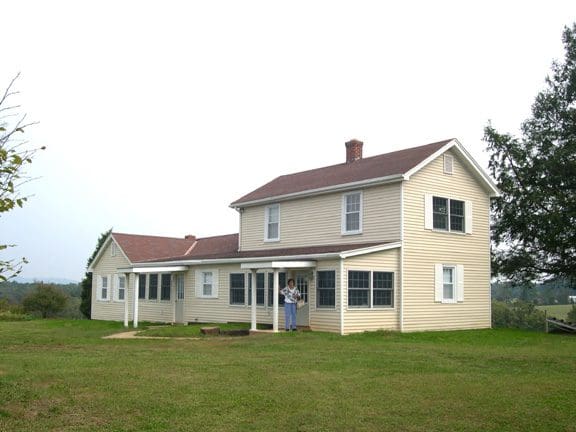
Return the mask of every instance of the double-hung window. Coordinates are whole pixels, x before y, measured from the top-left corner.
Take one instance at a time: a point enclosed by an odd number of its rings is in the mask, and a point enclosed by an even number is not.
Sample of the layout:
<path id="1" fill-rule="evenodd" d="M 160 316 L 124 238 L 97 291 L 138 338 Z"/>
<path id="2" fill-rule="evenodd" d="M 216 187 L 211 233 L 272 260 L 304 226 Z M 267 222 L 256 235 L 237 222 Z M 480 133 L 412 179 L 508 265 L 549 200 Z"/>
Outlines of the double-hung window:
<path id="1" fill-rule="evenodd" d="M 350 270 L 348 273 L 348 304 L 350 307 L 367 308 L 371 308 L 394 307 L 394 276 L 393 272 L 372 271 L 362 271 Z"/>
<path id="2" fill-rule="evenodd" d="M 207 272 L 201 272 L 202 296 L 208 297 L 212 296 L 213 280 L 213 273 L 211 272 L 205 271 Z"/>
<path id="3" fill-rule="evenodd" d="M 317 271 L 317 308 L 334 308 L 335 306 L 336 279 L 335 275 L 336 271 L 331 270 L 327 271 Z"/>
<path id="4" fill-rule="evenodd" d="M 280 241 L 280 208 L 279 204 L 273 204 L 265 207 L 265 241 Z"/>
<path id="5" fill-rule="evenodd" d="M 430 195 L 426 195 L 425 222 L 425 229 L 431 229 L 452 232 L 468 233 L 472 233 L 472 203 L 469 201 L 465 201 Z"/>
<path id="6" fill-rule="evenodd" d="M 116 283 L 114 298 L 115 301 L 125 301 L 126 283 L 126 277 L 123 275 L 116 275 L 115 283 Z"/>
<path id="7" fill-rule="evenodd" d="M 145 299 L 146 297 L 146 281 L 147 279 L 146 274 L 139 274 L 139 282 L 138 299 Z"/>
<path id="8" fill-rule="evenodd" d="M 464 266 L 459 264 L 435 264 L 435 301 L 443 303 L 458 303 L 464 301 Z"/>
<path id="9" fill-rule="evenodd" d="M 245 305 L 245 273 L 230 273 L 230 304 L 235 305 Z"/>
<path id="10" fill-rule="evenodd" d="M 158 274 L 150 274 L 149 277 L 148 296 L 148 300 L 157 300 L 158 296 Z"/>
<path id="11" fill-rule="evenodd" d="M 100 276 L 98 290 L 98 300 L 106 301 L 108 300 L 109 286 L 109 277 L 107 276 Z"/>
<path id="12" fill-rule="evenodd" d="M 161 294 L 161 300 L 169 301 L 171 298 L 171 274 L 162 274 L 161 277 L 161 291 L 160 296 Z"/>
<path id="13" fill-rule="evenodd" d="M 195 278 L 196 280 L 196 297 L 203 298 L 218 298 L 218 282 L 219 274 L 218 269 L 214 269 L 204 270 L 202 269 L 196 270 Z"/>
<path id="14" fill-rule="evenodd" d="M 362 231 L 362 192 L 350 192 L 352 193 L 347 193 L 342 196 L 342 221 L 341 232 L 343 235 L 350 234 L 360 234 Z"/>

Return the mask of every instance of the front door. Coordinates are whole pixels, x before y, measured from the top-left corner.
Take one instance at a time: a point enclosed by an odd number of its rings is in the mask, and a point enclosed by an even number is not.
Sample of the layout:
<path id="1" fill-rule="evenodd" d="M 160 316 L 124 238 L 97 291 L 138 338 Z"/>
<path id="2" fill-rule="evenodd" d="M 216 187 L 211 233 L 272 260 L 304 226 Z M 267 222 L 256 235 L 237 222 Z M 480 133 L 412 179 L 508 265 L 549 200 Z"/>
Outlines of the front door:
<path id="1" fill-rule="evenodd" d="M 176 274 L 176 285 L 175 308 L 175 323 L 184 323 L 184 291 L 185 293 L 184 286 L 184 274 Z"/>
<path id="2" fill-rule="evenodd" d="M 308 281 L 305 274 L 301 273 L 297 273 L 295 277 L 296 286 L 300 292 L 303 299 L 305 303 L 303 307 L 297 310 L 297 326 L 309 326 L 309 305 L 308 301 L 309 297 L 308 286 Z"/>

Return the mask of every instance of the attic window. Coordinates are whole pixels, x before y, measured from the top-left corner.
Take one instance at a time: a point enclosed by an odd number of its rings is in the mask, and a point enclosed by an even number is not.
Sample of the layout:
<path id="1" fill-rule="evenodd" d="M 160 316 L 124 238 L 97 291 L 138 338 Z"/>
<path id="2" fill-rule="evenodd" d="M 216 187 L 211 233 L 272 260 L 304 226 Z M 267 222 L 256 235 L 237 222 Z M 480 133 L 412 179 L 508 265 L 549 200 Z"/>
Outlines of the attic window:
<path id="1" fill-rule="evenodd" d="M 111 256 L 114 257 L 116 256 L 117 250 L 116 244 L 113 242 L 112 241 L 111 248 Z"/>
<path id="2" fill-rule="evenodd" d="M 444 173 L 447 174 L 453 174 L 453 156 L 451 155 L 445 154 L 444 157 Z"/>

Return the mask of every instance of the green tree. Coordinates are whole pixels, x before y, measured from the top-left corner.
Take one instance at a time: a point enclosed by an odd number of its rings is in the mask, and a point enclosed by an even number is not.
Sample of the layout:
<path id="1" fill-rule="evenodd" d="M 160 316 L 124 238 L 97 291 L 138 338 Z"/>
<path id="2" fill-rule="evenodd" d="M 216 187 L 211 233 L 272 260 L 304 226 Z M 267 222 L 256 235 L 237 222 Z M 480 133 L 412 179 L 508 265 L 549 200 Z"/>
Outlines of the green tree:
<path id="1" fill-rule="evenodd" d="M 565 49 L 564 62 L 553 62 L 550 75 L 545 80 L 545 88 L 536 97 L 532 107 L 532 116 L 522 123 L 520 137 L 497 132 L 490 122 L 486 127 L 484 139 L 490 153 L 489 167 L 502 193 L 500 198 L 493 201 L 493 269 L 495 274 L 503 275 L 515 281 L 526 281 L 556 277 L 576 278 L 576 23 L 571 28 L 565 27 L 562 38 Z"/>
<path id="2" fill-rule="evenodd" d="M 86 272 L 84 278 L 81 282 L 82 291 L 81 296 L 80 310 L 85 317 L 89 319 L 91 318 L 91 310 L 92 288 L 92 273 Z M 97 242 L 97 246 L 90 257 L 87 262 L 87 268 L 91 265 L 105 241 L 108 237 L 112 231 L 112 229 L 109 230 L 101 234 Z"/>
<path id="3" fill-rule="evenodd" d="M 39 149 L 27 149 L 27 142 L 19 136 L 24 133 L 26 128 L 34 124 L 26 122 L 26 114 L 20 116 L 17 112 L 20 106 L 13 104 L 12 99 L 19 93 L 13 90 L 14 82 L 18 78 L 19 73 L 11 82 L 0 99 L 0 215 L 17 207 L 22 207 L 28 197 L 21 195 L 20 190 L 21 185 L 30 180 L 25 171 L 27 166 L 31 164 L 34 156 Z M 4 281 L 17 275 L 21 272 L 23 264 L 27 262 L 24 257 L 20 261 L 0 259 L 0 281 Z M 0 243 L 0 252 L 16 245 Z"/>
<path id="4" fill-rule="evenodd" d="M 35 312 L 41 314 L 42 318 L 46 318 L 54 316 L 65 308 L 68 298 L 66 294 L 54 286 L 53 285 L 40 283 L 33 292 L 29 293 L 23 300 L 23 307 L 26 312 Z"/>

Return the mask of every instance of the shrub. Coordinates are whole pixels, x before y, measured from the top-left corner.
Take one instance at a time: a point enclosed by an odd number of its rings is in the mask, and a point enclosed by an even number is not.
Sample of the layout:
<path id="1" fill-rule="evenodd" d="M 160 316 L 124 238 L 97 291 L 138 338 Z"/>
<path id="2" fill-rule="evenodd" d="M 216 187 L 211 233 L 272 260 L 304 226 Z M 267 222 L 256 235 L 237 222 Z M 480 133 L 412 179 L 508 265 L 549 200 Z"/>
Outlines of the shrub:
<path id="1" fill-rule="evenodd" d="M 23 300 L 23 307 L 26 312 L 36 313 L 40 314 L 43 318 L 52 317 L 63 310 L 67 304 L 68 298 L 66 294 L 52 285 L 40 283 L 33 292 L 29 293 Z"/>
<path id="2" fill-rule="evenodd" d="M 568 312 L 567 317 L 567 321 L 574 323 L 576 323 L 576 304 L 573 303 L 572 306 L 571 310 Z"/>
<path id="3" fill-rule="evenodd" d="M 545 326 L 545 316 L 544 312 L 537 309 L 534 304 L 522 301 L 518 301 L 513 303 L 509 303 L 494 301 L 492 303 L 492 324 L 493 328 L 514 328 L 534 330 L 544 330 Z"/>

